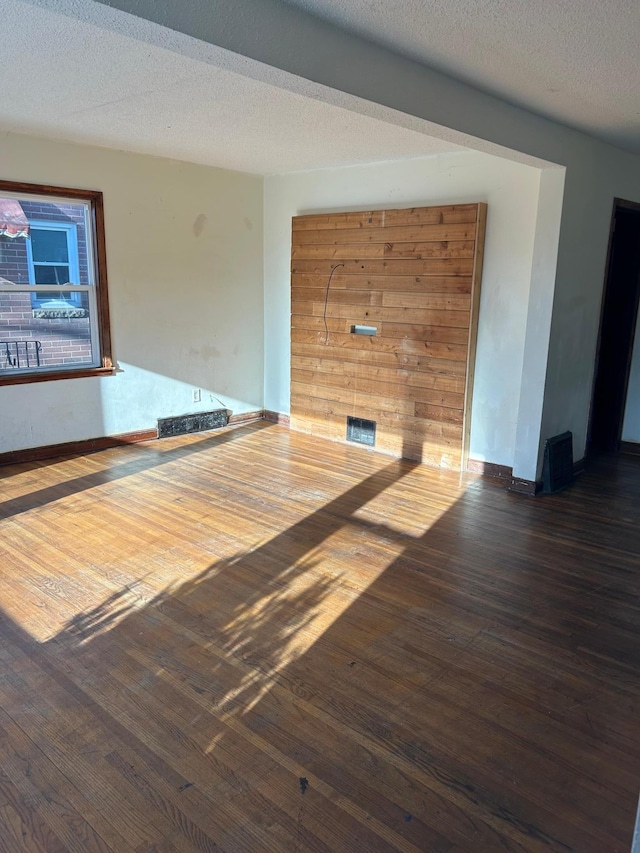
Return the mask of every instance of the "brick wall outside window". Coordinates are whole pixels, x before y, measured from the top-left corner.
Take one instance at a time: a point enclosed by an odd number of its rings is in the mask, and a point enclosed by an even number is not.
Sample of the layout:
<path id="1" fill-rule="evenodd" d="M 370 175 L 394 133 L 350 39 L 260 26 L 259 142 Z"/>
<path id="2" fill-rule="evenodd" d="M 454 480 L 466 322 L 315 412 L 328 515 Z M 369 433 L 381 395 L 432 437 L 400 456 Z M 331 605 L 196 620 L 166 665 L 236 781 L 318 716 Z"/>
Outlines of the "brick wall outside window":
<path id="1" fill-rule="evenodd" d="M 38 319 L 33 317 L 30 294 L 22 292 L 10 293 L 3 291 L 0 295 L 0 369 L 7 368 L 6 357 L 2 342 L 13 341 L 39 340 L 42 344 L 41 366 L 70 366 L 76 364 L 90 364 L 92 359 L 89 318 L 71 319 Z M 83 212 L 80 206 L 21 200 L 21 206 L 29 220 L 43 220 L 55 222 L 74 222 L 77 226 L 80 284 L 88 284 L 87 247 Z M 26 238 L 11 238 L 0 235 L 0 276 L 17 285 L 29 283 Z"/>

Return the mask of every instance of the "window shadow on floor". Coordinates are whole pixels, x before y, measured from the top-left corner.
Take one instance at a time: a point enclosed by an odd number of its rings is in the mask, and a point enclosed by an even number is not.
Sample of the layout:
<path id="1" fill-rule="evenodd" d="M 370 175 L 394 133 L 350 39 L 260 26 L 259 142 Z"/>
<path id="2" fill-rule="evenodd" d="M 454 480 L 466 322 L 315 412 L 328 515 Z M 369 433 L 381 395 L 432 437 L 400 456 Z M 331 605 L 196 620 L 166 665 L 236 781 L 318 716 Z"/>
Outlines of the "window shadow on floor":
<path id="1" fill-rule="evenodd" d="M 247 427 L 226 429 L 218 433 L 209 433 L 186 444 L 182 443 L 177 445 L 170 439 L 134 444 L 124 442 L 113 449 L 126 452 L 127 461 L 110 464 L 89 474 L 62 481 L 54 486 L 28 491 L 16 498 L 0 501 L 0 520 L 47 505 L 53 502 L 171 463 L 231 442 L 243 440 L 249 433 L 273 427 L 265 422 L 258 422 Z M 22 464 L 0 467 L 0 481 L 28 471 L 37 471 L 45 466 L 59 464 L 65 460 L 74 458 L 87 459 L 87 454 L 73 454 L 69 456 Z"/>
<path id="2" fill-rule="evenodd" d="M 533 503 L 477 478 L 455 489 L 451 475 L 422 476 L 415 463 L 394 461 L 255 547 L 211 563 L 206 570 L 157 594 L 143 580 L 121 587 L 99 605 L 73 616 L 58 634 L 39 644 L 6 617 L 3 622 L 5 676 L 0 686 L 5 746 L 15 725 L 30 739 L 49 738 L 80 790 L 103 771 L 114 803 L 129 801 L 172 817 L 186 838 L 232 839 L 236 849 L 259 850 L 270 842 L 284 850 L 352 850 L 356 837 L 362 850 L 553 851 L 623 849 L 633 825 L 640 683 L 637 667 L 640 638 L 637 510 L 628 506 L 633 477 L 619 479 L 610 507 L 597 508 L 602 485 L 587 475 L 569 492 Z"/>

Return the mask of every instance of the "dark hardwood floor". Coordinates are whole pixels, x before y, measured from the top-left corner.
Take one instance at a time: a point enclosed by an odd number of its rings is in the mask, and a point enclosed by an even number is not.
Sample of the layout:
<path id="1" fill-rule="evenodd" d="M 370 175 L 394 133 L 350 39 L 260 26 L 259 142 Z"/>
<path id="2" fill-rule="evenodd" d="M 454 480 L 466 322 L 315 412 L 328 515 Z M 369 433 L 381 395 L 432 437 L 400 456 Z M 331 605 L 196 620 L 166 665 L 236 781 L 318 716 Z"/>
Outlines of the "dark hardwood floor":
<path id="1" fill-rule="evenodd" d="M 239 428 L 0 469 L 0 853 L 165 853 L 203 851 L 360 851 L 629 853 L 640 782 L 640 457 L 601 461 L 561 495 L 532 499 L 508 493 L 499 481 L 446 473 L 260 423 Z"/>

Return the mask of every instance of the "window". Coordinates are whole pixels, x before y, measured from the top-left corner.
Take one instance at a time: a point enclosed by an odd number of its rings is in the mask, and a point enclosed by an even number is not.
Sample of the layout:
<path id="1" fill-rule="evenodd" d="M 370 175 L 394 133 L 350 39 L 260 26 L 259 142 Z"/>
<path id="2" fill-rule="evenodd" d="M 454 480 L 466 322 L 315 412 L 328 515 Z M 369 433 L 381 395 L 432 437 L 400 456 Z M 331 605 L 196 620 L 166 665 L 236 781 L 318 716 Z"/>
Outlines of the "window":
<path id="1" fill-rule="evenodd" d="M 113 372 L 111 356 L 101 193 L 0 182 L 0 384 L 57 379 Z"/>
<path id="2" fill-rule="evenodd" d="M 79 284 L 79 262 L 77 236 L 77 227 L 74 223 L 64 224 L 36 220 L 29 223 L 30 238 L 26 244 L 30 284 L 59 285 L 70 283 Z M 47 292 L 31 294 L 31 303 L 35 308 L 52 297 Z M 65 291 L 59 297 L 79 306 L 81 301 L 79 292 Z"/>

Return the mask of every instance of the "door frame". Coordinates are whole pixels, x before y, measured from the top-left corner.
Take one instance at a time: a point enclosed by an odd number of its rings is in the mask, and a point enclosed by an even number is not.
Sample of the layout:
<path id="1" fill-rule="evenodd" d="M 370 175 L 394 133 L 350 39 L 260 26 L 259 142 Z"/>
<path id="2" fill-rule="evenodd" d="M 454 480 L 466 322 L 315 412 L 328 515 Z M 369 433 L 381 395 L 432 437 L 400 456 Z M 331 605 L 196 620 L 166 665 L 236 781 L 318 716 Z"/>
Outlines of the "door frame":
<path id="1" fill-rule="evenodd" d="M 589 412 L 585 458 L 593 457 L 592 439 L 595 393 L 600 363 L 604 317 L 607 293 L 609 287 L 613 255 L 616 215 L 619 210 L 626 210 L 636 212 L 640 216 L 640 203 L 620 198 L 614 196 L 610 221 L 609 237 L 602 292 L 596 350 L 594 362 Z M 635 342 L 635 330 L 637 326 L 638 309 L 640 302 L 640 278 L 636 287 L 634 328 L 627 358 L 624 399 L 624 410 L 626 410 L 626 405 L 631 366 Z M 623 410 L 617 442 L 620 446 L 624 424 L 624 412 Z"/>

